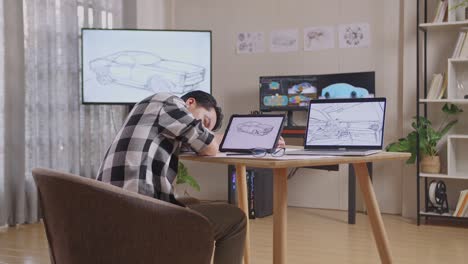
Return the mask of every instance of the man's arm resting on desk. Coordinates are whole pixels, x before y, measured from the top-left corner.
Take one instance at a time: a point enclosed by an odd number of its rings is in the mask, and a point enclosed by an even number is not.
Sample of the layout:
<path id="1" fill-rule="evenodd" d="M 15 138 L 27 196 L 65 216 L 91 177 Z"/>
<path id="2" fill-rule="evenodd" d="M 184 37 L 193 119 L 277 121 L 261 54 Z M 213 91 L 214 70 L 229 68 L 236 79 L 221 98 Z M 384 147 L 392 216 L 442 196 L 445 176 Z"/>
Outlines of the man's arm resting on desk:
<path id="1" fill-rule="evenodd" d="M 198 155 L 207 156 L 214 156 L 218 154 L 219 150 L 219 146 L 222 140 L 223 136 L 223 134 L 215 134 L 214 138 L 210 144 L 197 153 Z"/>

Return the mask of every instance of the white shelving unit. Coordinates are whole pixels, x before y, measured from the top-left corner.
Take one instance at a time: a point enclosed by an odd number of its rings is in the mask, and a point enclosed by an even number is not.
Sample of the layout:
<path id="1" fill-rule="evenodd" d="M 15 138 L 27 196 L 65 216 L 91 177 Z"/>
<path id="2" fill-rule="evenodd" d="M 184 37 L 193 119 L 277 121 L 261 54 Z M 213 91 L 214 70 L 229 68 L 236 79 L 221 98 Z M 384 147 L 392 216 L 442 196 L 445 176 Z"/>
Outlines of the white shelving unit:
<path id="1" fill-rule="evenodd" d="M 448 73 L 447 100 L 468 100 L 468 59 L 448 59 Z"/>
<path id="2" fill-rule="evenodd" d="M 464 20 L 466 21 L 447 22 L 433 23 L 424 23 L 420 24 L 420 28 L 423 30 L 428 31 L 456 31 L 463 27 L 468 27 L 468 20 Z"/>
<path id="3" fill-rule="evenodd" d="M 419 102 L 422 103 L 445 103 L 462 104 L 468 104 L 468 99 L 420 99 Z"/>
<path id="4" fill-rule="evenodd" d="M 468 178 L 468 176 L 457 176 L 446 174 L 440 174 L 424 173 L 420 173 L 420 177 L 431 178 L 449 179 L 454 179 L 467 180 Z"/>
<path id="5" fill-rule="evenodd" d="M 452 36 L 461 30 L 468 27 L 468 17 L 466 17 L 464 9 L 451 9 L 451 7 L 457 4 L 461 0 L 449 0 L 449 5 L 448 22 L 432 23 L 427 21 L 432 18 L 427 17 L 428 2 L 435 3 L 436 1 L 426 1 L 417 1 L 418 18 L 417 55 L 418 53 L 417 70 L 417 77 L 418 83 L 417 92 L 417 116 L 427 116 L 428 109 L 436 104 L 451 103 L 464 106 L 466 112 L 468 101 L 468 58 L 447 58 L 447 98 L 441 99 L 424 99 L 428 91 L 428 63 L 434 63 L 426 52 L 428 48 L 428 43 L 434 40 L 433 36 Z M 420 172 L 418 160 L 417 181 L 417 211 L 418 215 L 417 220 L 419 226 L 421 216 L 427 219 L 434 218 L 441 218 L 463 220 L 468 220 L 468 217 L 453 217 L 453 210 L 443 214 L 439 214 L 434 212 L 425 212 L 428 207 L 427 190 L 430 179 L 464 180 L 468 180 L 468 134 L 460 134 L 468 132 L 466 126 L 456 130 L 459 134 L 454 134 L 447 136 L 447 167 L 444 173 L 434 174 Z M 467 118 L 467 113 L 460 113 L 459 120 Z M 426 199 L 420 199 L 420 195 L 421 189 L 425 194 Z M 420 38 L 421 32 L 424 38 Z M 423 79 L 422 84 L 418 81 Z M 420 110 L 423 105 L 424 111 Z M 430 38 L 427 37 L 431 34 Z"/>
<path id="6" fill-rule="evenodd" d="M 452 175 L 455 177 L 468 177 L 468 164 L 467 160 L 468 154 L 468 135 L 449 135 L 447 139 L 447 169 L 448 175 Z"/>
<path id="7" fill-rule="evenodd" d="M 430 173 L 420 173 L 419 176 L 426 178 L 454 179 L 464 180 L 468 180 L 468 163 L 466 158 L 468 157 L 468 134 L 452 134 L 447 137 L 447 173 L 434 174 Z"/>
<path id="8" fill-rule="evenodd" d="M 424 216 L 433 217 L 445 218 L 460 219 L 468 219 L 468 217 L 459 217 L 453 216 L 454 210 L 450 210 L 448 213 L 438 214 L 439 213 L 430 212 L 420 211 L 420 215 Z"/>

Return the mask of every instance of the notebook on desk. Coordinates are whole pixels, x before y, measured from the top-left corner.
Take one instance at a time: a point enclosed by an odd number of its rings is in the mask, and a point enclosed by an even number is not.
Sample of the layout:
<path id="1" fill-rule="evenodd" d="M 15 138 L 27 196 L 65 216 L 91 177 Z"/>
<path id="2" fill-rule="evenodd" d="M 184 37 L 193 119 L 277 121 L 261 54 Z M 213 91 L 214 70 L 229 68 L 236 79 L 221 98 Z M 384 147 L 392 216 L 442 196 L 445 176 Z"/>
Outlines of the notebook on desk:
<path id="1" fill-rule="evenodd" d="M 383 141 L 386 103 L 386 98 L 361 98 L 359 99 L 335 99 L 311 100 L 309 104 L 308 119 L 304 143 L 304 149 L 286 151 L 286 155 L 328 155 L 351 156 L 364 156 L 373 154 L 381 151 L 383 146 Z"/>

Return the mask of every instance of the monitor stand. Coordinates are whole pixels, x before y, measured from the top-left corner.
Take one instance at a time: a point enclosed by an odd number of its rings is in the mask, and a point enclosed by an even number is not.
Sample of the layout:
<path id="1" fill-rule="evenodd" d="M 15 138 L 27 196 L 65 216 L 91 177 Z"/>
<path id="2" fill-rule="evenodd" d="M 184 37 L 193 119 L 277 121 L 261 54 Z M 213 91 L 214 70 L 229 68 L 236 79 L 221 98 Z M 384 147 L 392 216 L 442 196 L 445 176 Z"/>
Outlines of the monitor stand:
<path id="1" fill-rule="evenodd" d="M 291 127 L 295 126 L 293 124 L 293 112 L 292 110 L 288 110 L 287 113 L 287 127 L 291 128 Z"/>
<path id="2" fill-rule="evenodd" d="M 294 125 L 293 118 L 293 116 L 294 110 L 289 110 L 285 113 L 287 113 L 287 122 L 283 130 L 283 136 L 289 137 L 288 136 L 303 138 L 303 137 L 305 133 L 305 126 L 300 126 Z"/>

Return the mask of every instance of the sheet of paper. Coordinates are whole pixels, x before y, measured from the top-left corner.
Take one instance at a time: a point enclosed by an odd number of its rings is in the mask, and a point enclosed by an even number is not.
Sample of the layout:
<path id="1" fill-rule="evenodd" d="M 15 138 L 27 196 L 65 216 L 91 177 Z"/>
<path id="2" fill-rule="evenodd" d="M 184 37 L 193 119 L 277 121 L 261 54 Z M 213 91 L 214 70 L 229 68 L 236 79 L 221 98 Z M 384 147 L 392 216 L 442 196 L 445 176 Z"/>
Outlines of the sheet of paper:
<path id="1" fill-rule="evenodd" d="M 264 33 L 262 32 L 241 32 L 237 34 L 237 43 L 236 45 L 237 49 L 236 49 L 238 54 L 258 53 L 266 51 L 265 50 L 265 46 Z"/>
<path id="2" fill-rule="evenodd" d="M 351 48 L 370 47 L 370 38 L 371 40 L 370 31 L 370 25 L 366 23 L 359 23 L 354 24 L 345 24 L 339 25 L 339 48 Z"/>
<path id="3" fill-rule="evenodd" d="M 270 35 L 270 51 L 273 52 L 287 52 L 298 51 L 298 30 L 296 29 L 290 29 L 286 30 L 276 30 L 271 32 Z"/>
<path id="4" fill-rule="evenodd" d="M 327 26 L 325 27 L 310 27 L 304 29 L 304 51 L 312 51 L 335 48 L 335 30 L 333 26 Z"/>

